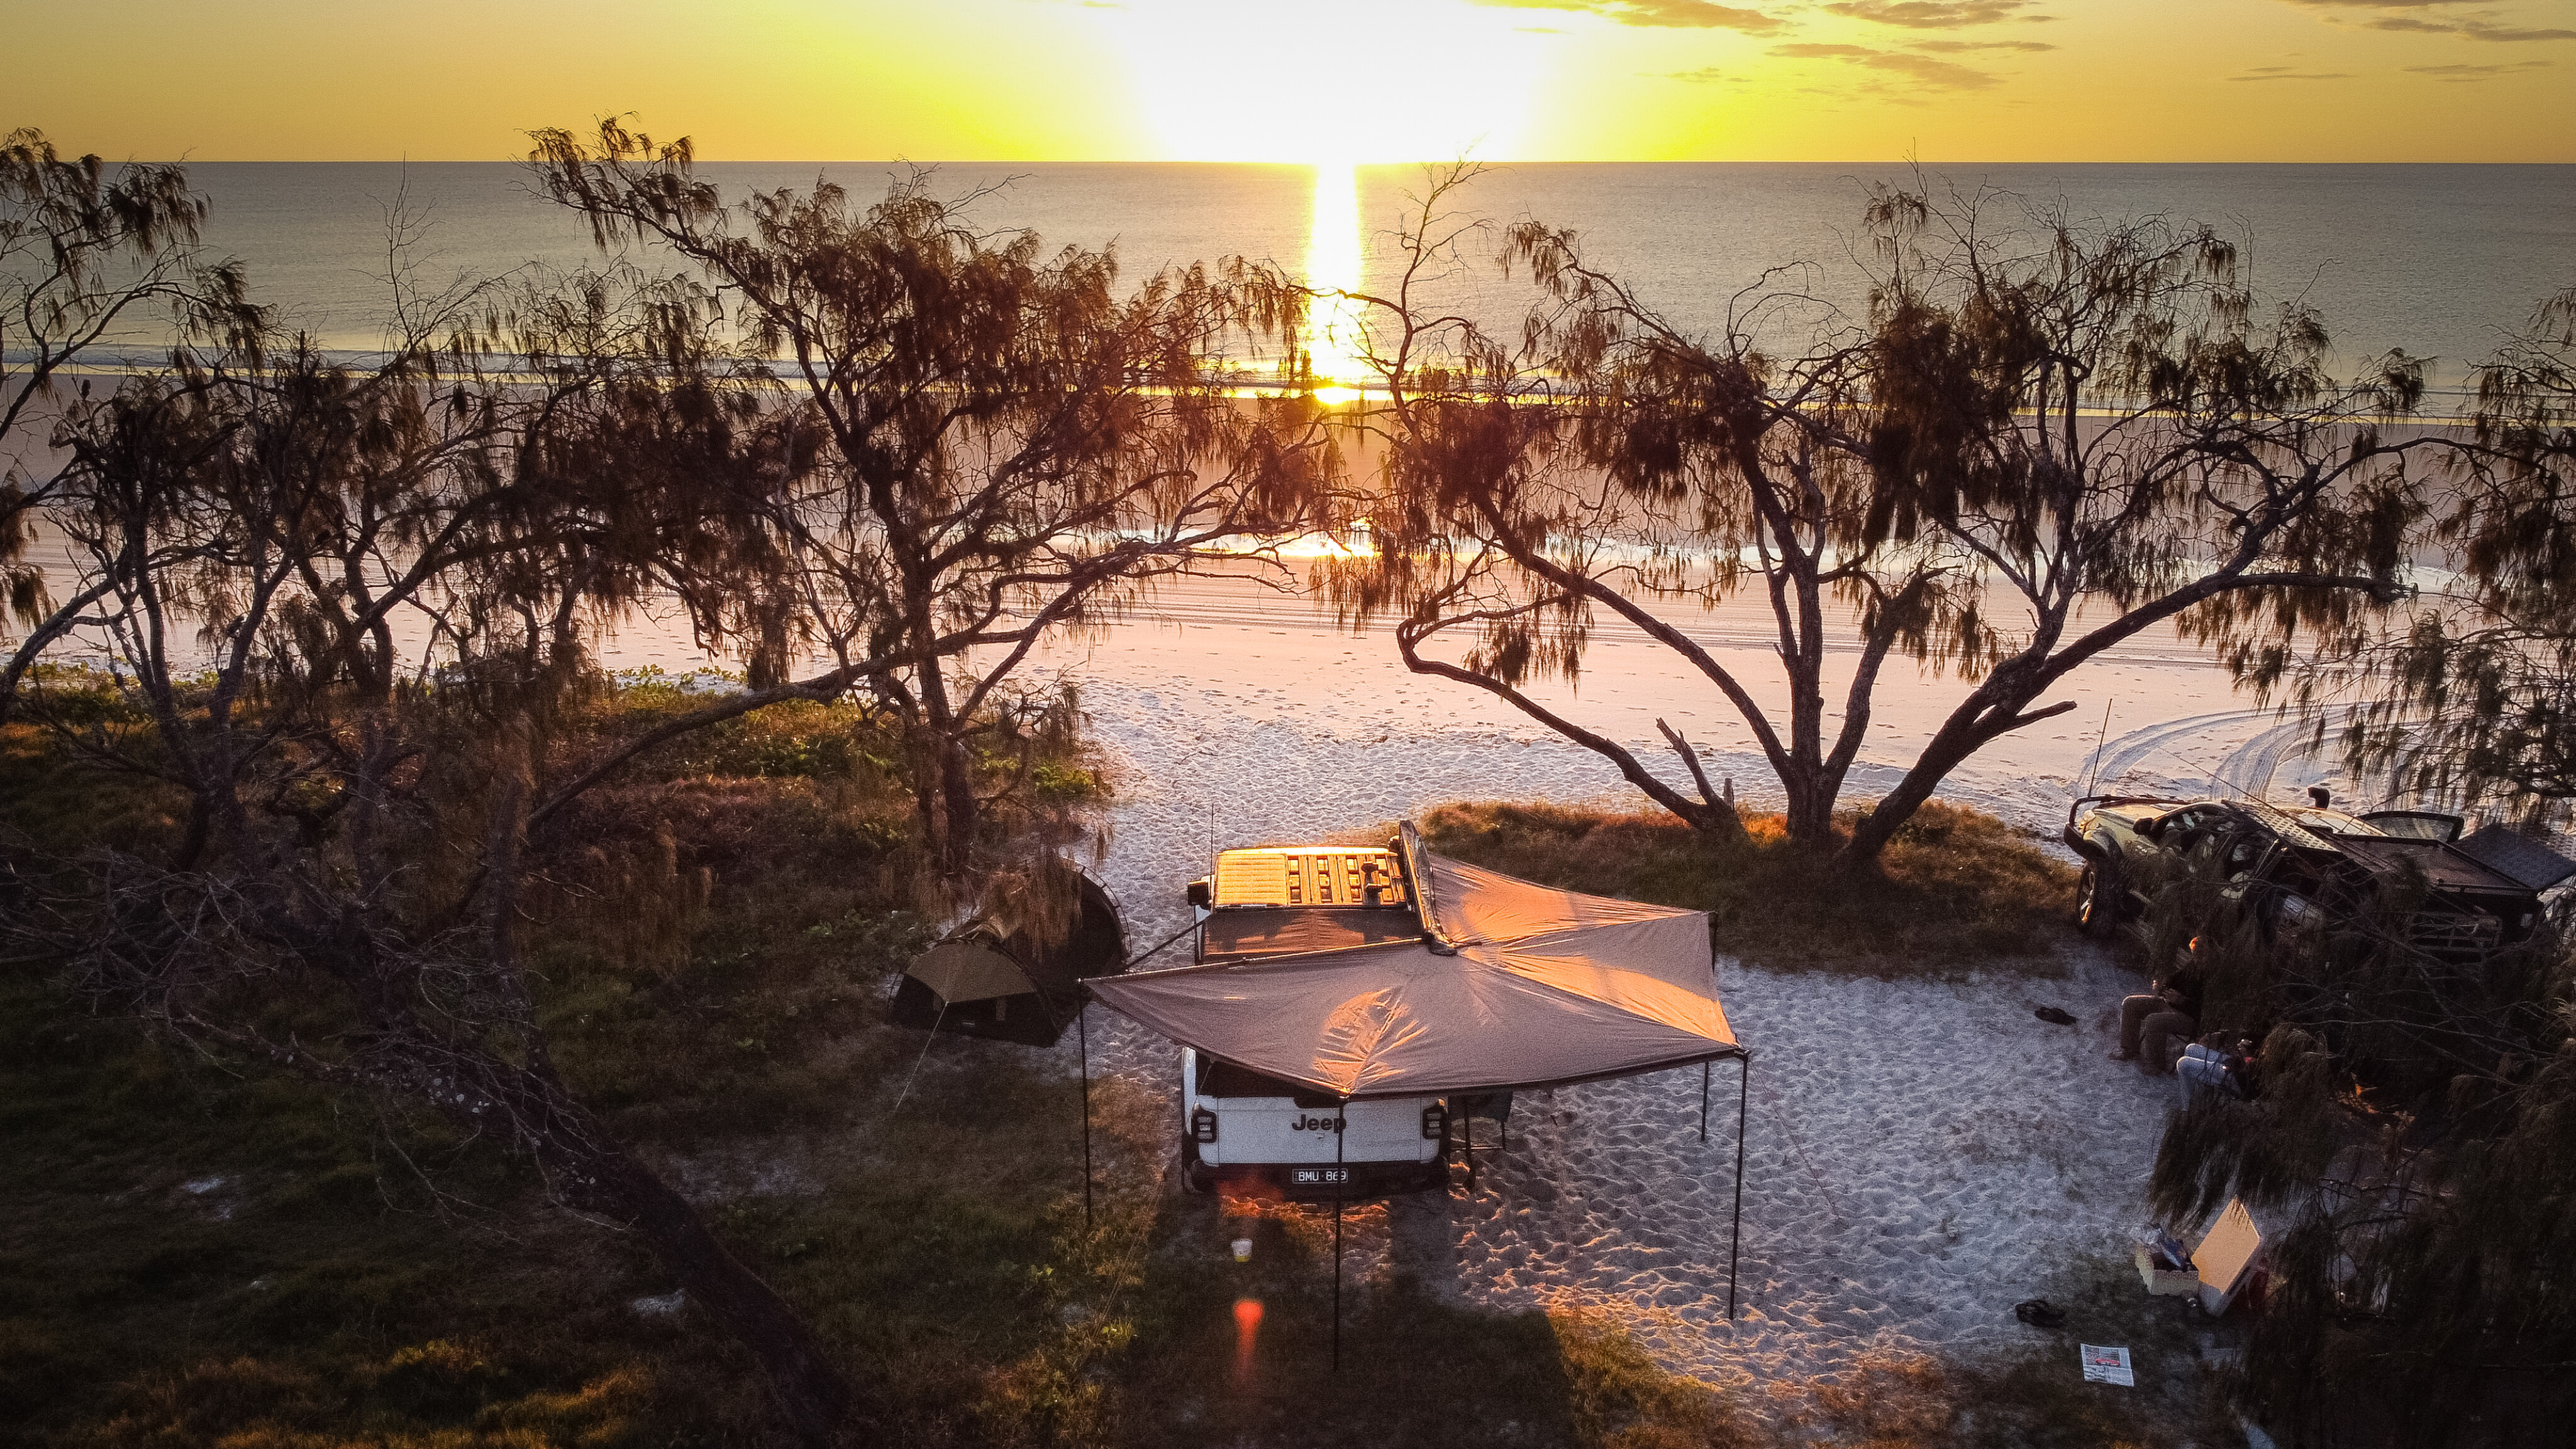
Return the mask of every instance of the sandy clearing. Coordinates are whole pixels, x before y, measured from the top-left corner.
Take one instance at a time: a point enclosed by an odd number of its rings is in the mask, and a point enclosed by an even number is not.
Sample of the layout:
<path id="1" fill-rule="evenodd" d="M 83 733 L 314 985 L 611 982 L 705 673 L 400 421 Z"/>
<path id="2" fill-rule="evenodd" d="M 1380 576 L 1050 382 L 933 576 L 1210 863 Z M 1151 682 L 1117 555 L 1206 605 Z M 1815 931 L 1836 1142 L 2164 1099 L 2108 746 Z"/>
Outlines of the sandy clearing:
<path id="1" fill-rule="evenodd" d="M 2142 1220 L 2141 1191 L 2172 1088 L 2108 1063 L 2114 1003 L 2136 980 L 2089 946 L 2070 944 L 2061 981 L 1997 975 L 1956 982 L 1886 982 L 1721 963 L 1721 994 L 1753 1051 L 1739 1319 L 1724 1319 L 1736 1073 L 1716 1072 L 1708 1143 L 1698 1141 L 1699 1074 L 1691 1070 L 1523 1096 L 1506 1151 L 1484 1160 L 1477 1191 L 1363 1209 L 1350 1222 L 1351 1271 L 1364 1277 L 1403 1272 L 1458 1301 L 1508 1309 L 1561 1304 L 1609 1313 L 1667 1366 L 1721 1383 L 1828 1375 L 1874 1350 L 1968 1348 L 2015 1332 L 2010 1310 L 2078 1255 L 2118 1251 Z M 1391 820 L 1453 797 L 1635 801 L 1605 764 L 1490 699 L 1406 672 L 1386 642 L 1337 633 L 1298 604 L 1243 596 L 1232 613 L 1198 600 L 1181 624 L 1136 621 L 1049 658 L 1082 683 L 1097 733 L 1125 776 L 1104 871 L 1139 941 L 1156 941 L 1186 920 L 1180 889 L 1219 846 L 1314 837 Z M 2292 730 L 2231 697 L 2222 672 L 2166 640 L 2105 661 L 2068 692 L 2080 709 L 1976 760 L 1944 794 L 2052 834 L 2074 782 L 2090 772 L 2102 700 L 2114 701 L 2103 779 L 2129 789 L 2190 791 L 2203 766 L 2245 789 L 2342 782 L 2291 746 Z M 1582 722 L 1644 748 L 1658 714 L 1683 722 L 1750 801 L 1762 801 L 1768 776 L 1713 692 L 1643 644 L 1608 641 L 1593 655 L 1581 693 L 1556 695 Z M 1850 795 L 1883 788 L 1962 686 L 1883 688 L 1871 764 Z M 1114 1015 L 1094 1010 L 1094 1066 L 1173 1097 L 1174 1049 Z M 2080 1027 L 2049 1027 L 2029 1011 L 2042 1002 L 2074 1011 Z M 1760 641 L 1738 635 L 1737 657 L 1760 668 Z"/>

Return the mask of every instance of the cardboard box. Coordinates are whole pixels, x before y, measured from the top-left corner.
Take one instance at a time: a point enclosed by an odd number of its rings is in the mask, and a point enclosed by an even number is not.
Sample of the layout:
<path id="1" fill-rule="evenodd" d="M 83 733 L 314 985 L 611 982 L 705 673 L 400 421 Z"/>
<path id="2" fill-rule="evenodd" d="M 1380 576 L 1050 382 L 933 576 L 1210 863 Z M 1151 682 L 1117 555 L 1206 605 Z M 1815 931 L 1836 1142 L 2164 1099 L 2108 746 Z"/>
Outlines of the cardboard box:
<path id="1" fill-rule="evenodd" d="M 2190 1267 L 2170 1270 L 2158 1268 L 2149 1250 L 2143 1243 L 2134 1249 L 2134 1260 L 2147 1290 L 2156 1295 L 2176 1296 L 2198 1292 L 2201 1287 L 2200 1275 Z"/>

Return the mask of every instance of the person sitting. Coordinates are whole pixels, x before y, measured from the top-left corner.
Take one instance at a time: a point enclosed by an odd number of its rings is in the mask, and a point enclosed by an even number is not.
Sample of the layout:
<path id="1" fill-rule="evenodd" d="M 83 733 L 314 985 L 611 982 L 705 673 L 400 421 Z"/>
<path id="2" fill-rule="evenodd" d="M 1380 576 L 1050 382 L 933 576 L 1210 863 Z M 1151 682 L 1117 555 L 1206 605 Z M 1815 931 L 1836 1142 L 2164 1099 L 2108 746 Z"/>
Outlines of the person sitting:
<path id="1" fill-rule="evenodd" d="M 2150 992 L 2125 997 L 2121 1006 L 2121 1032 L 2119 1048 L 2112 1056 L 2113 1061 L 2137 1061 L 2143 1073 L 2165 1075 L 2180 1052 L 2177 1044 L 2189 1040 L 2196 1033 L 2201 991 L 2201 977 L 2197 965 L 2188 957 L 2183 966 L 2166 979 L 2151 984 Z M 2190 950 L 2197 952 L 2198 942 L 2196 938 Z"/>
<path id="2" fill-rule="evenodd" d="M 2222 1033 L 2213 1033 L 2208 1041 L 2188 1044 L 2173 1069 L 2183 1083 L 2185 1107 L 2197 1105 L 2205 1094 L 2250 1101 L 2258 1089 L 2259 1058 L 2256 1046 L 2250 1038 L 2239 1038 L 2230 1044 L 2221 1042 Z"/>

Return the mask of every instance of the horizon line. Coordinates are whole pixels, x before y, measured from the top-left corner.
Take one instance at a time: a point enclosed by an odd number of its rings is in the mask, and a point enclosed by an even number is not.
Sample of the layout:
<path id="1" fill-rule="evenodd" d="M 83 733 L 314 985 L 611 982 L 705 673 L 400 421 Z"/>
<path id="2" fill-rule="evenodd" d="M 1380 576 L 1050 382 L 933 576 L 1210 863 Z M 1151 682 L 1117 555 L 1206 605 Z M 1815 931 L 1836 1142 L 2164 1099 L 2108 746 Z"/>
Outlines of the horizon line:
<path id="1" fill-rule="evenodd" d="M 2576 167 L 2576 160 L 2488 160 L 2410 159 L 2357 160 L 2127 159 L 2017 159 L 1968 158 L 1937 160 L 1914 158 L 1813 160 L 1736 158 L 1708 159 L 1485 160 L 1478 163 L 1491 168 L 1546 166 L 1893 166 L 1932 168 L 1967 166 L 2315 166 Z M 947 157 L 927 159 L 899 155 L 820 157 L 694 157 L 697 165 L 779 165 L 1054 166 L 1077 165 L 1239 167 L 1311 170 L 1321 166 L 1348 165 L 1363 169 L 1444 165 L 1457 158 L 1339 162 L 1256 160 Z M 182 165 L 249 165 L 526 164 L 520 157 L 180 157 L 170 158 L 129 157 L 115 164 Z"/>

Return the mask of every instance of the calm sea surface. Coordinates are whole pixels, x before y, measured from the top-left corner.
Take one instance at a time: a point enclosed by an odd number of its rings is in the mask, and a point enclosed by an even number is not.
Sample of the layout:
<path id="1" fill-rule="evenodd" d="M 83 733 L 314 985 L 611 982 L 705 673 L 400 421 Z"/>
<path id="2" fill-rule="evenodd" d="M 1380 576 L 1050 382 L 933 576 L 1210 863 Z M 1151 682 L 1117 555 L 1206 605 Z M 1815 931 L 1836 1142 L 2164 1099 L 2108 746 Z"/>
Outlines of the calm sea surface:
<path id="1" fill-rule="evenodd" d="M 2398 347 L 2438 357 L 2437 377 L 2453 381 L 2550 292 L 2576 284 L 2576 166 L 2019 165 L 1932 167 L 1933 182 L 1969 193 L 1987 187 L 2085 217 L 2203 219 L 2245 239 L 2259 285 L 2274 298 L 2302 298 L 2325 316 L 2344 359 Z M 1490 267 L 1501 225 L 1529 217 L 1582 232 L 1589 254 L 1629 280 L 1649 303 L 1693 327 L 1720 323 L 1732 298 L 1773 266 L 1811 262 L 1810 290 L 1856 308 L 1867 284 L 1852 255 L 1869 186 L 1904 179 L 1902 168 L 1773 164 L 1558 164 L 1496 167 L 1453 198 L 1457 211 L 1498 224 L 1464 248 L 1472 270 L 1452 284 L 1454 300 L 1492 322 L 1514 318 L 1528 299 Z M 529 193 L 523 173 L 509 164 L 204 163 L 190 171 L 214 202 L 208 241 L 248 261 L 258 293 L 332 346 L 364 351 L 382 336 L 387 210 L 400 197 L 429 222 L 409 258 L 426 280 L 585 265 L 597 256 L 578 220 Z M 1051 245 L 1115 246 L 1131 279 L 1168 265 L 1240 255 L 1326 271 L 1353 239 L 1315 236 L 1317 218 L 1347 226 L 1354 207 L 1305 167 L 1148 164 L 954 165 L 938 167 L 930 184 L 945 197 L 985 190 L 969 215 L 985 228 L 1033 228 Z M 1355 183 L 1359 277 L 1326 280 L 1383 287 L 1393 262 L 1389 240 L 1423 174 L 1416 168 L 1360 168 Z M 700 168 L 729 197 L 828 177 L 863 200 L 881 193 L 897 168 L 873 163 L 723 163 Z"/>

